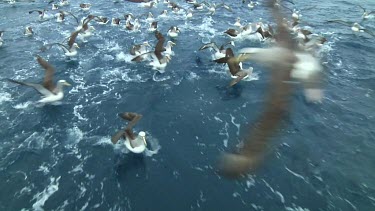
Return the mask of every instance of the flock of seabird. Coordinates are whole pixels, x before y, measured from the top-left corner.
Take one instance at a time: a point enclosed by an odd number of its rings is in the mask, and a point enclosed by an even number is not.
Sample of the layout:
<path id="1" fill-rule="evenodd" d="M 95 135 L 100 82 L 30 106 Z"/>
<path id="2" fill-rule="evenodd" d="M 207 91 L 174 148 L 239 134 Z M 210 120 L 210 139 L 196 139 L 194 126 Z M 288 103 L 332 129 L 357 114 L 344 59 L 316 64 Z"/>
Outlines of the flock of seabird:
<path id="1" fill-rule="evenodd" d="M 290 8 L 295 6 L 292 0 L 266 0 L 261 4 L 257 2 L 242 0 L 242 5 L 252 10 L 263 5 L 271 11 L 274 22 L 265 24 L 261 21 L 250 23 L 243 25 L 240 18 L 236 18 L 232 28 L 227 29 L 224 33 L 228 36 L 229 41 L 219 46 L 213 42 L 204 44 L 199 50 L 211 49 L 212 55 L 212 61 L 223 64 L 228 64 L 230 80 L 228 87 L 234 86 L 242 80 L 252 75 L 253 68 L 244 69 L 242 63 L 249 61 L 258 63 L 269 69 L 271 74 L 270 87 L 264 111 L 257 121 L 255 127 L 251 127 L 249 135 L 245 138 L 243 146 L 235 153 L 227 153 L 222 156 L 219 165 L 219 169 L 223 174 L 236 177 L 256 168 L 262 159 L 267 145 L 267 141 L 275 132 L 289 108 L 289 100 L 295 81 L 303 86 L 306 99 L 312 102 L 320 102 L 323 97 L 322 79 L 323 69 L 318 58 L 318 52 L 328 39 L 302 27 L 300 10 Z M 190 7 L 186 10 L 178 4 L 168 0 L 161 2 L 157 0 L 128 0 L 136 3 L 150 11 L 144 15 L 144 20 L 149 26 L 147 31 L 155 34 L 155 42 L 154 46 L 147 41 L 132 46 L 129 52 L 133 57 L 132 62 L 146 62 L 162 74 L 174 55 L 172 48 L 177 44 L 173 40 L 178 37 L 181 32 L 178 26 L 172 26 L 165 33 L 158 30 L 158 19 L 168 16 L 171 11 L 175 15 L 181 15 L 188 19 L 193 18 L 195 12 L 207 12 L 207 15 L 214 15 L 218 11 L 232 13 L 232 9 L 229 5 L 222 3 L 218 4 L 191 0 L 185 0 Z M 122 26 L 128 31 L 141 32 L 141 15 L 137 16 L 129 13 L 121 17 L 110 18 L 98 15 L 89 14 L 79 20 L 77 16 L 67 10 L 70 4 L 68 0 L 61 0 L 57 2 L 51 0 L 47 5 L 49 9 L 36 9 L 28 11 L 30 15 L 39 14 L 39 21 L 48 21 L 56 18 L 57 23 L 63 22 L 68 17 L 73 18 L 77 24 L 66 42 L 49 43 L 41 47 L 41 52 L 45 52 L 55 46 L 61 47 L 65 57 L 76 57 L 79 47 L 76 41 L 78 39 L 85 40 L 94 35 L 95 27 L 91 24 L 95 23 L 103 25 Z M 66 80 L 58 80 L 56 84 L 53 83 L 54 68 L 37 54 L 37 61 L 45 71 L 44 82 L 39 84 L 8 79 L 10 82 L 31 87 L 38 91 L 42 96 L 38 103 L 54 103 L 63 99 L 63 86 L 71 86 Z M 135 113 L 123 113 L 119 116 L 130 122 L 128 126 L 114 135 L 111 140 L 115 144 L 122 138 L 134 140 L 138 137 L 131 130 L 143 115 Z M 269 47 L 263 48 L 244 48 L 234 52 L 235 43 L 250 37 L 255 38 Z M 371 31 L 362 27 L 359 23 L 340 20 L 330 20 L 326 23 L 336 23 L 349 26 L 356 32 L 365 32 L 374 37 Z M 149 9 L 156 7 L 161 4 L 168 6 L 157 18 Z M 78 5 L 83 12 L 89 13 L 91 7 L 95 6 L 88 3 L 82 3 Z M 362 20 L 370 18 L 374 12 L 361 7 L 363 11 Z M 34 32 L 30 26 L 25 26 L 25 36 L 32 36 Z M 0 48 L 4 43 L 4 31 L 0 31 Z M 140 132 L 139 136 L 145 141 L 145 132 Z M 9 0 L 10 5 L 17 2 L 13 0 Z M 168 36 L 171 40 L 167 41 L 164 35 Z M 284 13 L 291 14 L 286 17 Z"/>

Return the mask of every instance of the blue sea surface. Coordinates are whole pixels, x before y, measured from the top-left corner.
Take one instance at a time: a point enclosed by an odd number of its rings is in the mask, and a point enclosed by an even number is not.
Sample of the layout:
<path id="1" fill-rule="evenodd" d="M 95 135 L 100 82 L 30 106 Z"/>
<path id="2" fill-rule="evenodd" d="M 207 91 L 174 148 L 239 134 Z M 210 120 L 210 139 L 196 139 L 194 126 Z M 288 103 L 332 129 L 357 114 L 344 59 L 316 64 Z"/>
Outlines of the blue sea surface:
<path id="1" fill-rule="evenodd" d="M 157 41 L 153 33 L 146 32 L 148 25 L 141 18 L 142 32 L 129 32 L 123 27 L 91 23 L 97 30 L 85 41 L 76 39 L 80 47 L 77 58 L 67 59 L 57 46 L 45 52 L 38 51 L 44 44 L 64 41 L 75 29 L 78 24 L 69 15 L 62 24 L 53 20 L 40 22 L 37 13 L 28 14 L 29 10 L 49 7 L 46 0 L 33 2 L 21 1 L 13 5 L 0 1 L 0 31 L 4 30 L 4 43 L 0 48 L 0 210 L 245 210 L 286 210 L 290 211 L 341 210 L 375 211 L 375 38 L 366 33 L 354 33 L 348 26 L 325 22 L 334 19 L 361 21 L 362 10 L 359 4 L 371 11 L 375 9 L 375 1 L 351 1 L 295 0 L 295 7 L 301 9 L 301 25 L 329 40 L 319 52 L 324 66 L 325 95 L 322 104 L 307 103 L 298 84 L 292 98 L 292 110 L 273 139 L 266 160 L 257 171 L 239 180 L 229 180 L 217 174 L 215 165 L 220 153 L 235 150 L 262 110 L 269 81 L 269 72 L 262 66 L 246 61 L 243 68 L 254 67 L 254 76 L 230 89 L 226 88 L 231 79 L 225 66 L 213 63 L 210 52 L 197 50 L 206 42 L 213 41 L 221 44 L 231 40 L 223 32 L 232 26 L 238 16 L 243 23 L 259 21 L 273 23 L 269 11 L 261 1 L 252 11 L 241 1 L 225 1 L 232 7 L 233 13 L 220 8 L 212 17 L 205 11 L 195 12 L 191 19 L 186 19 L 183 14 L 174 13 L 162 2 L 152 9 L 144 8 L 135 3 L 122 1 L 118 3 L 102 0 L 84 0 L 93 5 L 89 13 L 79 10 L 79 1 L 70 0 L 70 5 L 60 8 L 74 13 L 80 19 L 90 14 L 112 17 L 121 17 L 130 12 L 138 17 L 151 11 L 159 22 L 159 31 L 169 40 L 166 34 L 169 27 L 176 25 L 182 32 L 175 40 L 174 55 L 162 75 L 154 70 L 146 63 L 132 63 L 129 51 L 132 45 L 148 41 L 153 47 Z M 38 106 L 35 102 L 41 98 L 34 89 L 9 83 L 6 78 L 40 83 L 45 72 L 34 59 L 38 53 L 56 68 L 55 79 L 66 79 L 73 87 L 65 87 L 65 95 L 61 105 Z M 116 115 L 127 110 L 144 115 L 133 130 L 147 132 L 148 150 L 142 155 L 131 154 L 123 144 L 112 145 L 110 137 L 127 123 Z M 253 39 L 235 41 L 234 52 L 245 47 L 266 47 L 270 45 Z M 375 17 L 360 23 L 366 28 L 375 30 Z M 27 38 L 23 33 L 25 26 L 31 26 L 36 34 Z M 157 17 L 163 9 L 169 9 L 169 16 L 163 19 Z M 175 1 L 185 9 L 193 6 L 183 1 Z"/>

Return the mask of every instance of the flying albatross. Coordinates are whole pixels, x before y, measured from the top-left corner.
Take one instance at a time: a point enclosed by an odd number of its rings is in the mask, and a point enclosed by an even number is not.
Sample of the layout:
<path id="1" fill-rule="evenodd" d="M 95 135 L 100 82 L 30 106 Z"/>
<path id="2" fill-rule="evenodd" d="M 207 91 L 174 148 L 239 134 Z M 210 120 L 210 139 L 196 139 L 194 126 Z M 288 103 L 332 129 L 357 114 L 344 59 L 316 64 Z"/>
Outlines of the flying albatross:
<path id="1" fill-rule="evenodd" d="M 364 32 L 374 37 L 375 37 L 375 34 L 371 31 L 361 26 L 359 23 L 355 22 L 345 21 L 337 19 L 333 20 L 330 20 L 326 22 L 329 23 L 337 23 L 343 25 L 350 26 L 352 31 L 355 32 Z"/>
<path id="2" fill-rule="evenodd" d="M 209 49 L 213 49 L 214 51 L 214 56 L 213 54 L 214 59 L 219 59 L 226 56 L 226 51 L 225 46 L 229 44 L 232 44 L 230 45 L 234 46 L 234 42 L 232 41 L 228 41 L 230 42 L 224 43 L 224 44 L 220 46 L 220 49 L 215 42 L 213 42 L 205 44 L 198 49 L 200 50 Z"/>
<path id="3" fill-rule="evenodd" d="M 215 62 L 220 63 L 227 63 L 229 68 L 229 70 L 233 79 L 230 83 L 229 86 L 233 86 L 243 79 L 248 77 L 248 76 L 252 74 L 253 68 L 250 68 L 246 70 L 244 70 L 243 71 L 241 62 L 246 60 L 241 59 L 244 54 L 241 54 L 237 57 L 235 57 L 233 52 L 231 48 L 227 48 L 226 52 L 226 56 L 219 59 L 214 60 Z M 247 59 L 246 55 L 245 58 L 246 59 Z"/>
<path id="4" fill-rule="evenodd" d="M 249 135 L 244 140 L 244 144 L 238 151 L 238 153 L 224 153 L 219 161 L 219 172 L 229 177 L 237 178 L 250 171 L 254 171 L 262 161 L 268 148 L 269 139 L 275 134 L 285 116 L 289 112 L 290 102 L 290 98 L 292 94 L 292 84 L 287 82 L 297 75 L 296 70 L 301 70 L 297 73 L 306 72 L 305 85 L 307 97 L 311 99 L 320 100 L 322 96 L 321 79 L 319 76 L 322 68 L 316 58 L 309 54 L 297 49 L 292 37 L 283 23 L 283 18 L 281 13 L 278 8 L 274 6 L 276 0 L 269 0 L 268 4 L 272 9 L 272 14 L 276 20 L 278 34 L 276 39 L 278 46 L 265 49 L 241 49 L 242 53 L 250 54 L 249 59 L 262 64 L 269 68 L 271 71 L 270 85 L 263 112 L 252 127 L 250 127 Z"/>
<path id="5" fill-rule="evenodd" d="M 147 54 L 147 55 L 151 55 L 153 61 L 149 64 L 154 67 L 152 68 L 155 69 L 162 73 L 167 65 L 171 58 L 171 56 L 172 55 L 168 54 L 163 55 L 163 53 L 166 49 L 164 47 L 165 38 L 164 37 L 159 31 L 155 31 L 155 36 L 158 40 L 157 45 L 156 43 L 155 50 L 153 51 L 147 52 L 137 56 L 131 60 L 133 61 L 137 61 L 141 60 L 137 57 L 141 57 Z"/>
<path id="6" fill-rule="evenodd" d="M 368 11 L 363 7 L 361 5 L 357 5 L 363 10 L 362 19 L 366 19 L 371 18 L 369 17 L 373 14 L 375 14 L 375 11 Z"/>
<path id="7" fill-rule="evenodd" d="M 61 80 L 57 81 L 56 85 L 53 83 L 54 69 L 49 63 L 39 56 L 37 56 L 37 60 L 41 67 L 42 66 L 45 70 L 45 75 L 44 80 L 42 84 L 38 84 L 34 83 L 17 81 L 12 79 L 7 79 L 11 82 L 16 83 L 22 85 L 28 86 L 33 88 L 40 93 L 40 94 L 44 96 L 37 102 L 42 103 L 53 103 L 62 100 L 64 96 L 63 90 L 63 86 L 71 86 L 69 83 L 64 80 Z"/>
<path id="8" fill-rule="evenodd" d="M 111 138 L 112 143 L 115 144 L 122 138 L 129 140 L 130 146 L 133 148 L 138 147 L 138 145 L 142 144 L 146 145 L 145 134 L 145 132 L 141 131 L 138 133 L 138 137 L 134 134 L 133 129 L 133 128 L 136 124 L 142 117 L 142 115 L 136 113 L 130 112 L 123 112 L 125 113 L 120 113 L 119 116 L 125 120 L 130 121 L 129 123 L 124 129 L 120 130 L 114 135 Z M 142 142 L 137 141 L 138 138 L 140 138 Z"/>
<path id="9" fill-rule="evenodd" d="M 79 47 L 77 43 L 75 43 L 76 38 L 80 32 L 80 30 L 77 30 L 72 33 L 68 41 L 68 45 L 66 45 L 59 43 L 53 43 L 45 45 L 40 49 L 43 51 L 47 50 L 45 49 L 50 49 L 53 45 L 57 45 L 63 49 L 65 56 L 70 57 L 76 56 L 77 55 L 77 51 L 76 48 L 80 48 Z"/>

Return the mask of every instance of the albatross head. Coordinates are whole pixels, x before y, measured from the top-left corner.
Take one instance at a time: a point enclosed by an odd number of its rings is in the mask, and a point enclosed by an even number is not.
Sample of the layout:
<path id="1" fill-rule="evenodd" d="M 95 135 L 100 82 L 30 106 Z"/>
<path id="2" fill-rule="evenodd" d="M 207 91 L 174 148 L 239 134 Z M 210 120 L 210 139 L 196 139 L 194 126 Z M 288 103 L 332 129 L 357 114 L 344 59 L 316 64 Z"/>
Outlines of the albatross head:
<path id="1" fill-rule="evenodd" d="M 70 86 L 72 85 L 67 82 L 68 81 L 63 80 L 59 80 L 58 83 L 66 86 Z"/>
<path id="2" fill-rule="evenodd" d="M 177 44 L 171 41 L 168 41 L 167 44 L 171 46 L 173 46 Z"/>
<path id="3" fill-rule="evenodd" d="M 75 48 L 80 48 L 77 43 L 74 43 L 72 46 L 73 50 Z"/>
<path id="4" fill-rule="evenodd" d="M 144 131 L 140 131 L 138 134 L 142 139 L 145 145 L 147 145 L 146 138 L 145 139 L 146 133 Z"/>

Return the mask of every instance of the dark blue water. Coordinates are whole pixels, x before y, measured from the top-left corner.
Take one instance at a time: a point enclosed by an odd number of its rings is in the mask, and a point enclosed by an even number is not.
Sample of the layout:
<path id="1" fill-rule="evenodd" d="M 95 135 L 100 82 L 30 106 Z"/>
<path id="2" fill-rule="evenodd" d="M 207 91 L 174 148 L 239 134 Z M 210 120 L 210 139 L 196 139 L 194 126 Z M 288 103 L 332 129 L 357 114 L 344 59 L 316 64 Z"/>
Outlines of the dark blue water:
<path id="1" fill-rule="evenodd" d="M 38 82 L 42 80 L 43 72 L 33 56 L 43 44 L 64 40 L 76 27 L 74 19 L 69 18 L 62 24 L 51 21 L 39 22 L 36 14 L 29 15 L 28 10 L 46 7 L 46 2 L 6 4 L 0 3 L 0 30 L 4 30 L 4 44 L 0 48 L 1 87 L 0 92 L 0 136 L 0 210 L 233 210 L 375 210 L 375 115 L 375 68 L 374 61 L 375 39 L 365 33 L 355 34 L 347 26 L 323 23 L 328 19 L 360 20 L 362 13 L 356 2 L 370 10 L 375 8 L 373 1 L 339 1 L 332 2 L 316 1 L 295 1 L 298 9 L 316 5 L 316 9 L 302 10 L 302 24 L 329 40 L 320 53 L 325 66 L 325 96 L 322 104 L 308 104 L 298 86 L 293 97 L 293 110 L 272 142 L 272 148 L 265 162 L 257 172 L 237 181 L 228 180 L 215 173 L 215 162 L 221 152 L 235 149 L 251 124 L 261 112 L 268 81 L 268 72 L 256 64 L 245 63 L 243 67 L 254 66 L 254 77 L 229 90 L 223 88 L 230 82 L 224 66 L 212 64 L 209 51 L 198 52 L 202 43 L 211 40 L 222 44 L 229 39 L 222 34 L 239 17 L 245 22 L 252 22 L 262 18 L 264 22 L 271 20 L 266 8 L 260 5 L 252 11 L 236 1 L 226 2 L 233 6 L 233 14 L 221 9 L 211 18 L 205 12 L 195 13 L 191 20 L 186 20 L 183 15 L 170 13 L 170 17 L 159 21 L 159 31 L 165 35 L 170 26 L 178 25 L 182 32 L 176 40 L 175 53 L 164 74 L 157 74 L 145 63 L 132 64 L 127 53 L 133 44 L 148 40 L 153 46 L 156 40 L 153 34 L 145 32 L 145 24 L 141 32 L 129 33 L 122 27 L 92 24 L 97 29 L 87 42 L 77 41 L 81 48 L 76 59 L 66 60 L 57 47 L 40 54 L 56 68 L 56 79 L 65 79 L 74 86 L 65 89 L 65 97 L 61 105 L 36 106 L 34 102 L 40 99 L 35 90 L 10 84 L 2 79 L 9 78 Z M 109 138 L 125 124 L 116 113 L 130 111 L 144 114 L 134 130 L 146 130 L 149 149 L 142 157 L 132 154 L 121 144 L 113 146 Z M 162 4 L 150 10 L 128 2 L 116 4 L 101 0 L 92 2 L 91 14 L 120 18 L 125 13 L 141 14 L 152 11 L 156 17 L 167 6 Z M 235 51 L 244 47 L 266 46 L 255 40 L 236 41 Z M 79 10 L 78 2 L 73 1 L 64 10 L 73 11 L 80 19 L 88 14 Z M 23 30 L 28 24 L 36 31 L 32 37 L 24 37 Z M 375 29 L 374 19 L 370 19 L 361 25 Z M 181 1 L 182 8 L 191 6 Z"/>

